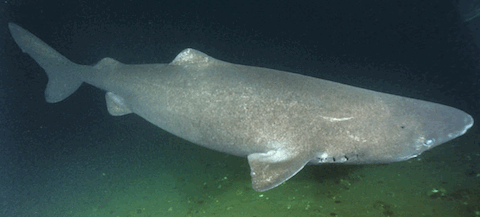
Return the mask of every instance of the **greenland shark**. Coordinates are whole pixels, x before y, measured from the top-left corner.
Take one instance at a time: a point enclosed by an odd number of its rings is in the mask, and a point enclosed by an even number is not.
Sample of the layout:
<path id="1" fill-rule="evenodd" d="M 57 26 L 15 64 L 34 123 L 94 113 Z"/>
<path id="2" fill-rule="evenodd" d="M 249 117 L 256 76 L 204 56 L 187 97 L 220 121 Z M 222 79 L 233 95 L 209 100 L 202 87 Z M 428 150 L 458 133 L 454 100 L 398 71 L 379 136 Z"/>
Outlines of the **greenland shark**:
<path id="1" fill-rule="evenodd" d="M 60 102 L 76 91 L 84 82 L 106 91 L 106 103 L 109 114 L 116 116 L 134 113 L 155 125 L 177 136 L 207 148 L 238 156 L 247 157 L 251 170 L 252 184 L 255 191 L 266 191 L 283 183 L 297 173 L 307 164 L 343 163 L 350 164 L 388 163 L 402 161 L 415 157 L 423 152 L 464 134 L 473 124 L 473 118 L 463 111 L 440 104 L 368 90 L 312 77 L 272 69 L 228 63 L 214 58 L 194 49 L 184 49 L 168 64 L 143 64 L 137 65 L 125 64 L 108 57 L 91 66 L 73 63 L 31 33 L 13 23 L 9 23 L 9 28 L 14 40 L 22 50 L 31 56 L 47 73 L 48 81 L 45 92 L 46 101 L 50 103 Z"/>

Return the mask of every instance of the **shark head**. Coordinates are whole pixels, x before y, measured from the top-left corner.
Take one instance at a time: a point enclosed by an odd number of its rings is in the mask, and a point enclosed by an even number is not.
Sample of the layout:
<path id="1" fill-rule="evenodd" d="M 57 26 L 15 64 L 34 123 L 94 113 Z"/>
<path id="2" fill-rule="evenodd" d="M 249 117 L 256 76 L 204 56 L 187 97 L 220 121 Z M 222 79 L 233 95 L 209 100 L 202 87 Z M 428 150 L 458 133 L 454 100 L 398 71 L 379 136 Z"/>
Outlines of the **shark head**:
<path id="1" fill-rule="evenodd" d="M 411 136 L 405 136 L 401 139 L 397 139 L 397 145 L 405 147 L 402 151 L 398 153 L 396 157 L 400 161 L 415 157 L 425 151 L 454 139 L 466 133 L 468 129 L 472 127 L 474 122 L 472 117 L 466 113 L 458 109 L 439 104 L 416 100 L 408 99 L 404 101 L 402 106 L 398 108 L 396 113 L 392 118 L 399 120 L 399 123 L 402 123 L 397 130 L 397 134 L 408 134 Z"/>
<path id="2" fill-rule="evenodd" d="M 472 126 L 474 122 L 472 117 L 466 113 L 458 109 L 443 105 L 424 101 L 401 97 L 401 98 L 394 97 L 395 100 L 386 100 L 385 106 L 381 109 L 375 111 L 376 115 L 363 119 L 363 129 L 362 138 L 369 138 L 364 141 L 366 145 L 360 145 L 362 148 L 356 159 L 349 163 L 386 163 L 406 160 L 417 156 L 425 151 L 463 135 Z"/>

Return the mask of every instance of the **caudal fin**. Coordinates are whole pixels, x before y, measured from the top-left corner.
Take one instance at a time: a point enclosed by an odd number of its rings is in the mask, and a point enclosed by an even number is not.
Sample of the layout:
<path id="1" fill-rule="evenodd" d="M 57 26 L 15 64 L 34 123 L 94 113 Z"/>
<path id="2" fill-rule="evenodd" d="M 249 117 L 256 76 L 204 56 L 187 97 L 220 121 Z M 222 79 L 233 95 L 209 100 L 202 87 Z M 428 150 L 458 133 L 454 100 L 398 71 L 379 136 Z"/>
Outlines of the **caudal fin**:
<path id="1" fill-rule="evenodd" d="M 46 102 L 53 103 L 61 101 L 69 96 L 77 90 L 83 82 L 80 76 L 81 72 L 86 69 L 86 67 L 72 62 L 49 46 L 31 33 L 17 25 L 13 23 L 9 23 L 9 29 L 15 41 L 22 50 L 24 52 L 28 54 L 46 71 L 48 78 L 48 83 L 45 92 Z"/>

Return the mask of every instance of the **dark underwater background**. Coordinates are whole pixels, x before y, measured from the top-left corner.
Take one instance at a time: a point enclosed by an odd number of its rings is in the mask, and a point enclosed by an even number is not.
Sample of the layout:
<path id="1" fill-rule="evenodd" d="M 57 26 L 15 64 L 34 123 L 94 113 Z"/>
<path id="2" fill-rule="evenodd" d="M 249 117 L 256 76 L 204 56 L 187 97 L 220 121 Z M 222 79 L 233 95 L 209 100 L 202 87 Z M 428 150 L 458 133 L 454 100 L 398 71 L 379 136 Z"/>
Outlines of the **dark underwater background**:
<path id="1" fill-rule="evenodd" d="M 31 32 L 75 63 L 91 65 L 107 56 L 128 64 L 155 63 L 168 63 L 184 48 L 193 48 L 227 62 L 264 67 L 297 73 L 378 91 L 445 104 L 465 111 L 480 121 L 480 47 L 480 17 L 465 23 L 456 1 L 281 1 L 224 1 L 82 0 L 76 1 L 8 0 L 0 2 L 0 173 L 0 216 L 37 217 L 77 216 L 138 217 L 181 216 L 359 216 L 480 216 L 480 135 L 476 125 L 463 136 L 405 162 L 382 165 L 333 165 L 308 166 L 284 184 L 268 192 L 256 192 L 252 189 L 247 160 L 203 148 L 167 133 L 135 115 L 112 117 L 106 110 L 104 91 L 85 84 L 65 101 L 54 104 L 45 103 L 44 92 L 48 76 L 28 55 L 22 53 L 8 32 L 8 22 L 14 22 Z"/>

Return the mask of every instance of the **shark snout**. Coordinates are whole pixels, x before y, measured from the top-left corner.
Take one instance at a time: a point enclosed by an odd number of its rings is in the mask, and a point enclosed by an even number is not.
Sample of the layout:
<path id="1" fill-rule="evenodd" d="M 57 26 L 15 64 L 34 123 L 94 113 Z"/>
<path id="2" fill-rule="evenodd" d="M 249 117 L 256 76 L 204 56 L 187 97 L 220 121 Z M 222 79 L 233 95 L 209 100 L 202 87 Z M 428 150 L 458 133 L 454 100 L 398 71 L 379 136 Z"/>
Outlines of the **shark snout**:
<path id="1" fill-rule="evenodd" d="M 415 136 L 412 141 L 408 142 L 403 150 L 398 155 L 397 161 L 406 160 L 418 156 L 423 152 L 454 139 L 466 133 L 468 129 L 472 127 L 474 122 L 473 118 L 468 114 L 460 110 L 451 107 L 433 103 L 427 103 L 415 110 L 410 110 L 416 112 L 414 119 L 422 123 L 412 132 Z"/>
<path id="2" fill-rule="evenodd" d="M 473 126 L 474 122 L 472 116 L 468 115 L 469 114 L 462 112 L 464 113 L 463 122 L 463 129 L 462 126 L 462 121 L 457 125 L 461 129 L 459 129 L 456 131 L 452 132 L 447 135 L 449 138 L 453 139 L 462 135 L 466 133 L 468 129 L 469 129 Z"/>
<path id="3" fill-rule="evenodd" d="M 458 109 L 442 105 L 437 105 L 436 112 L 432 113 L 430 117 L 432 120 L 427 122 L 425 129 L 425 139 L 424 146 L 433 147 L 442 144 L 458 137 L 464 134 L 473 126 L 474 122 L 473 118 L 468 114 Z"/>

